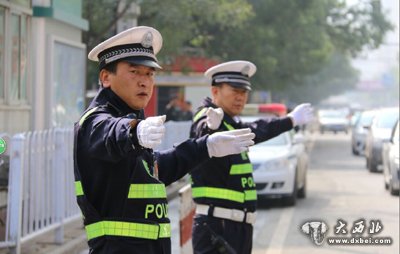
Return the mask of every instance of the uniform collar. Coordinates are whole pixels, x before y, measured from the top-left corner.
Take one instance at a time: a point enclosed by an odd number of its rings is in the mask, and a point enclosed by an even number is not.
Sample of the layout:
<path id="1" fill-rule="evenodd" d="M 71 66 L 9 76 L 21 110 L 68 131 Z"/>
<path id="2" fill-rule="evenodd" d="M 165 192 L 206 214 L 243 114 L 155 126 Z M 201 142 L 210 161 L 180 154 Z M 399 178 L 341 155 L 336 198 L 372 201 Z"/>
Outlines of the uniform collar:
<path id="1" fill-rule="evenodd" d="M 128 115 L 133 113 L 137 115 L 135 116 L 140 119 L 144 119 L 144 111 L 142 110 L 135 110 L 131 108 L 117 95 L 109 88 L 102 88 L 92 102 L 90 106 L 90 107 L 94 107 L 104 105 L 106 105 L 110 107 L 117 112 L 119 116 L 123 116 Z"/>

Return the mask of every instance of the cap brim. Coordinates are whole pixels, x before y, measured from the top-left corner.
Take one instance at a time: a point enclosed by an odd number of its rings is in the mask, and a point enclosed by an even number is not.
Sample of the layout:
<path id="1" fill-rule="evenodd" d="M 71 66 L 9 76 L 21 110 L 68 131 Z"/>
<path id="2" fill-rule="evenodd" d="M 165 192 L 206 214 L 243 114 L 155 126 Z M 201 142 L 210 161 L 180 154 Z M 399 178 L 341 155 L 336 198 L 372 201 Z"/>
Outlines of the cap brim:
<path id="1" fill-rule="evenodd" d="M 246 85 L 242 84 L 244 83 L 227 82 L 225 83 L 235 88 L 237 88 L 245 90 L 250 91 L 252 90 L 250 86 Z"/>
<path id="2" fill-rule="evenodd" d="M 122 59 L 122 60 L 133 64 L 146 66 L 148 67 L 152 67 L 158 69 L 162 69 L 162 68 L 157 62 L 150 60 L 146 59 L 128 58 L 124 58 L 126 59 Z"/>

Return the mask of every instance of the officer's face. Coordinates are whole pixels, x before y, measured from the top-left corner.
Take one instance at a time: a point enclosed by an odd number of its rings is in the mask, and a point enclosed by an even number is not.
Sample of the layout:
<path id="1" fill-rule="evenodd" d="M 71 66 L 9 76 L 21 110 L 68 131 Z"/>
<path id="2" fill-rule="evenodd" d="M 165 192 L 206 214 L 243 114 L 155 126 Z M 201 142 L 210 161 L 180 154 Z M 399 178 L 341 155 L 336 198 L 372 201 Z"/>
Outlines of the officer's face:
<path id="1" fill-rule="evenodd" d="M 109 87 L 126 103 L 133 109 L 138 110 L 143 109 L 148 103 L 152 94 L 154 85 L 154 76 L 155 72 L 154 68 L 149 67 L 140 65 L 136 65 L 126 62 L 119 62 L 117 65 L 116 72 L 114 73 L 109 72 L 103 69 L 100 73 L 101 80 L 104 87 Z"/>
<path id="2" fill-rule="evenodd" d="M 233 87 L 227 84 L 223 84 L 219 86 L 212 86 L 213 101 L 216 105 L 222 108 L 224 112 L 233 117 L 239 115 L 242 111 L 248 99 L 248 90 L 244 89 L 238 88 Z"/>

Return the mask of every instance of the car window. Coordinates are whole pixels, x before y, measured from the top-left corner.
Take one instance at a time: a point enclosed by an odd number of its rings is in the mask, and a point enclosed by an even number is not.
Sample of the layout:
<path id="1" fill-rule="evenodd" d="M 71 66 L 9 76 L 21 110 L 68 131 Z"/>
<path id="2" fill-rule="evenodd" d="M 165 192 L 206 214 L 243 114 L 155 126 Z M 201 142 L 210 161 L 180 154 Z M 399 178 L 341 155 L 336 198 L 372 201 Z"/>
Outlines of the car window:
<path id="1" fill-rule="evenodd" d="M 357 125 L 366 126 L 370 126 L 372 123 L 374 116 L 374 112 L 373 112 L 367 111 L 369 112 L 363 112 L 357 124 Z"/>
<path id="2" fill-rule="evenodd" d="M 394 126 L 394 125 L 398 119 L 398 116 L 399 112 L 395 110 L 384 110 L 380 112 L 379 112 L 376 119 L 376 126 L 379 128 L 388 128 L 392 129 Z"/>
<path id="3" fill-rule="evenodd" d="M 320 110 L 318 114 L 319 114 L 320 117 L 332 118 L 341 117 L 345 117 L 346 115 L 344 111 L 334 110 Z"/>

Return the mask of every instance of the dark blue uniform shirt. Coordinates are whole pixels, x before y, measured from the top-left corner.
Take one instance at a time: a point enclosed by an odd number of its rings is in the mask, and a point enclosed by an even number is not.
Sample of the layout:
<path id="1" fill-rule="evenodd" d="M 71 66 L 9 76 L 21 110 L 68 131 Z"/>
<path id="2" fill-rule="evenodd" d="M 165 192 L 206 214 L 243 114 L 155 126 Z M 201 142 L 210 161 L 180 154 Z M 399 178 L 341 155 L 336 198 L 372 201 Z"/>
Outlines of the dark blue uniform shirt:
<path id="1" fill-rule="evenodd" d="M 83 116 L 80 121 L 75 127 L 75 172 L 76 180 L 81 182 L 84 195 L 78 197 L 78 203 L 84 215 L 84 224 L 88 225 L 101 221 L 118 221 L 144 223 L 152 224 L 169 223 L 166 197 L 148 199 L 144 198 L 129 198 L 132 184 L 138 186 L 143 184 L 168 185 L 182 177 L 190 170 L 199 164 L 209 159 L 206 143 L 207 136 L 196 140 L 190 139 L 169 150 L 155 153 L 150 149 L 145 149 L 138 144 L 136 133 L 137 121 L 144 118 L 143 112 L 133 110 L 109 88 L 103 88 L 92 102 L 86 112 L 92 111 Z M 132 237 L 102 236 L 89 240 L 89 246 L 97 253 L 170 253 L 170 238 L 154 240 L 143 239 Z M 154 175 L 154 159 L 158 164 L 158 180 Z M 160 208 L 152 211 L 150 206 Z"/>
<path id="2" fill-rule="evenodd" d="M 197 203 L 218 206 L 227 208 L 244 210 L 252 212 L 256 210 L 256 191 L 251 169 L 248 169 L 251 165 L 246 152 L 227 156 L 219 158 L 213 158 L 206 162 L 200 165 L 190 173 L 192 177 L 192 190 L 195 202 Z M 256 136 L 253 142 L 259 143 L 272 138 L 280 134 L 293 128 L 292 120 L 288 117 L 268 119 L 260 119 L 251 123 L 238 122 L 225 113 L 221 126 L 216 130 L 210 130 L 207 126 L 206 121 L 205 108 L 211 107 L 216 108 L 218 107 L 212 103 L 210 98 L 206 98 L 203 103 L 203 107 L 200 107 L 195 115 L 191 130 L 191 138 L 198 138 L 218 131 L 225 131 L 231 129 L 250 128 Z M 204 187 L 211 187 L 211 190 L 227 190 L 231 193 L 229 197 L 214 198 L 211 191 L 204 195 Z M 232 165 L 243 165 L 245 169 L 241 172 L 232 173 Z M 244 194 L 244 200 L 240 200 L 240 193 Z"/>

